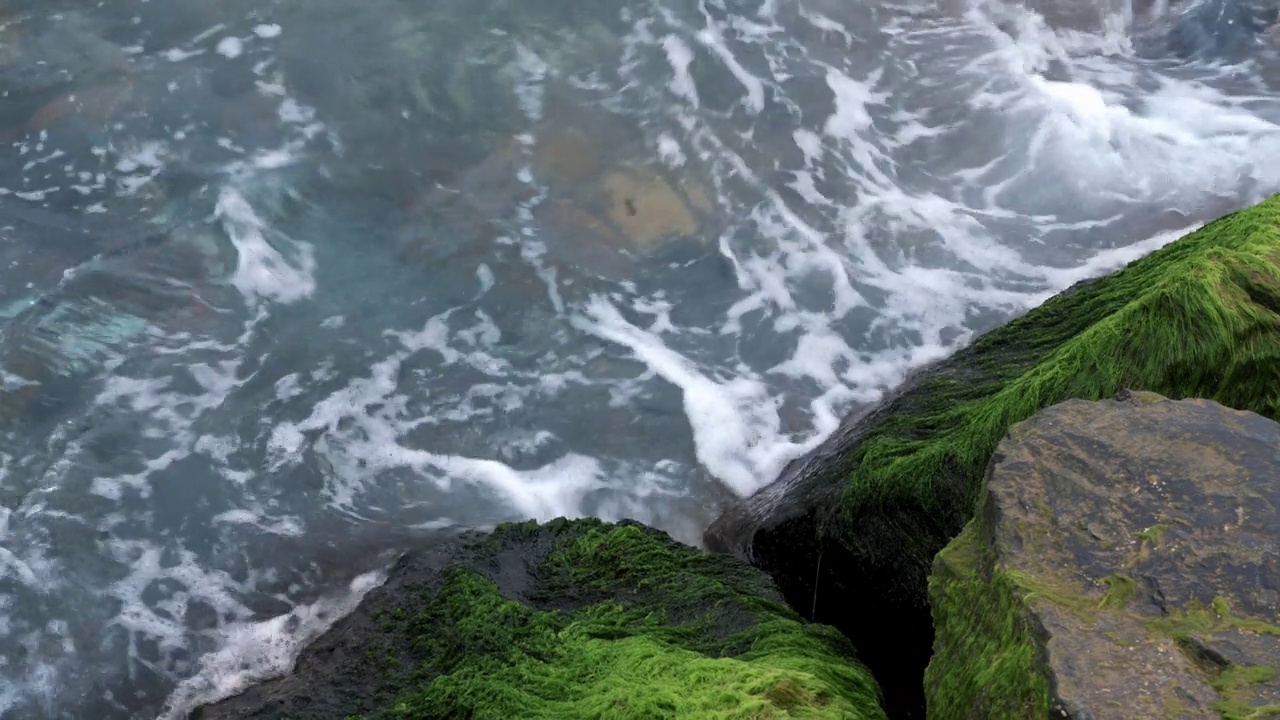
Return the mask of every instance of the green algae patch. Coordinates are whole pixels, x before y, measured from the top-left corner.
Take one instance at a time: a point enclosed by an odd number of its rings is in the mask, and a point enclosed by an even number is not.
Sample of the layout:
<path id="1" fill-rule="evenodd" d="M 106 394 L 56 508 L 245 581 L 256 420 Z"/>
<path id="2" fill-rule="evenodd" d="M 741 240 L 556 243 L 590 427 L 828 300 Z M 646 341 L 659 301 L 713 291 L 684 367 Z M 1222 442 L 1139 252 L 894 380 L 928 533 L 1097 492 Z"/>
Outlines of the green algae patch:
<path id="1" fill-rule="evenodd" d="M 1026 591 L 1004 573 L 993 573 L 989 558 L 983 563 L 984 550 L 975 523 L 971 523 L 939 556 L 930 589 L 936 633 L 941 640 L 925 674 L 925 684 L 929 718 L 944 719 L 972 717 L 1035 719 L 1047 717 L 1049 706 L 1049 684 L 1043 655 L 1034 638 L 1034 627 L 1024 605 Z"/>
<path id="2" fill-rule="evenodd" d="M 1192 600 L 1184 607 L 1171 609 L 1166 616 L 1151 620 L 1146 623 L 1152 630 L 1179 637 L 1198 634 L 1203 635 L 1235 630 L 1266 636 L 1280 637 L 1280 626 L 1257 618 L 1239 617 L 1233 614 L 1229 601 L 1221 596 L 1215 596 L 1207 606 L 1197 600 Z"/>
<path id="3" fill-rule="evenodd" d="M 837 659 L 818 652 L 799 655 L 762 649 L 737 657 L 712 657 L 680 646 L 679 630 L 665 625 L 661 616 L 607 601 L 572 614 L 531 610 L 519 603 L 501 598 L 496 585 L 465 569 L 452 576 L 429 611 L 418 640 L 429 660 L 416 670 L 422 685 L 401 694 L 384 715 L 409 718 L 446 717 L 473 711 L 474 717 L 605 718 L 703 717 L 708 718 L 811 718 L 868 716 L 857 705 L 875 704 L 873 691 L 857 703 L 837 691 L 833 679 L 858 684 L 857 672 L 840 673 L 824 666 Z M 482 651 L 451 658 L 448 648 L 459 646 Z M 495 634 L 493 618 L 499 618 L 502 631 Z"/>
<path id="4" fill-rule="evenodd" d="M 1113 575 L 1102 579 L 1107 589 L 1099 604 L 1099 608 L 1119 608 L 1128 605 L 1132 600 L 1136 592 L 1136 582 L 1133 578 L 1123 575 Z"/>
<path id="5" fill-rule="evenodd" d="M 367 720 L 400 718 L 587 719 L 710 718 L 731 719 L 818 718 L 884 719 L 878 688 L 845 638 L 832 628 L 808 623 L 787 607 L 766 575 L 730 558 L 698 552 L 640 524 L 558 520 L 545 524 L 508 524 L 432 555 L 408 556 L 393 572 L 387 586 L 371 592 L 358 613 L 368 626 L 351 645 L 351 663 L 336 662 L 324 639 L 300 661 L 294 684 L 310 670 L 339 675 L 315 679 L 288 697 L 291 712 L 302 717 L 356 715 Z M 282 691 L 268 683 L 227 702 L 227 714 L 201 717 L 275 717 L 287 715 L 276 702 Z M 316 704 L 324 689 L 337 685 L 348 688 Z M 351 639 L 350 630 L 339 625 L 328 635 Z M 249 706 L 260 714 L 233 713 Z"/>
<path id="6" fill-rule="evenodd" d="M 1139 539 L 1148 542 L 1154 548 L 1158 549 L 1163 547 L 1164 539 L 1164 535 L 1169 529 L 1168 525 L 1162 524 L 1155 524 L 1141 531 L 1136 534 Z"/>
<path id="7" fill-rule="evenodd" d="M 1261 706 L 1252 705 L 1246 701 L 1250 687 L 1273 680 L 1277 677 L 1278 671 L 1274 666 L 1240 666 L 1232 665 L 1220 671 L 1212 684 L 1224 698 L 1214 705 L 1214 709 L 1222 714 L 1224 720 L 1266 720 L 1280 717 L 1280 704 L 1272 704 Z"/>

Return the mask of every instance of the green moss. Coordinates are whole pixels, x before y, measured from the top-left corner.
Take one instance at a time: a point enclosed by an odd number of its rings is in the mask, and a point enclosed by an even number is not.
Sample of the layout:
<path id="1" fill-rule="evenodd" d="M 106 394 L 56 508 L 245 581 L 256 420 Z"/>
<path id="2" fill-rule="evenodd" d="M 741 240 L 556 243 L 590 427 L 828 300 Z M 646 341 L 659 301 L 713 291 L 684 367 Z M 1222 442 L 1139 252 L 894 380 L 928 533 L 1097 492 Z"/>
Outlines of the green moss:
<path id="1" fill-rule="evenodd" d="M 403 671 L 387 679 L 386 701 L 369 718 L 698 718 L 882 718 L 876 684 L 854 658 L 846 640 L 830 628 L 808 624 L 780 603 L 766 576 L 729 559 L 680 547 L 661 534 L 633 525 L 612 525 L 585 520 L 540 526 L 529 524 L 501 526 L 477 551 L 477 562 L 450 567 L 436 595 L 411 613 L 392 619 L 388 634 L 405 647 Z M 534 572 L 537 582 L 523 603 L 505 596 L 483 572 L 504 544 L 539 534 L 551 543 Z"/>
<path id="2" fill-rule="evenodd" d="M 1178 699 L 1171 697 L 1166 697 L 1163 704 L 1163 709 L 1165 720 L 1179 720 L 1184 717 L 1190 712 L 1190 709 Z"/>
<path id="3" fill-rule="evenodd" d="M 1251 666 L 1245 667 L 1231 666 L 1215 680 L 1214 687 L 1221 691 L 1228 692 L 1247 685 L 1267 682 L 1275 678 L 1279 672 L 1275 668 L 1264 666 Z"/>
<path id="4" fill-rule="evenodd" d="M 1100 608 L 1120 608 L 1128 605 L 1136 592 L 1136 583 L 1133 578 L 1122 575 L 1114 575 L 1103 578 L 1103 583 L 1108 587 L 1099 605 Z"/>
<path id="5" fill-rule="evenodd" d="M 822 530 L 839 538 L 859 538 L 860 516 L 893 511 L 904 528 L 924 516 L 956 533 L 973 514 L 987 461 L 1010 426 L 1051 405 L 1070 398 L 1104 399 L 1126 388 L 1153 391 L 1170 398 L 1201 397 L 1280 419 L 1280 200 L 1279 195 L 1249 209 L 1225 217 L 1107 277 L 1055 297 L 1029 313 L 979 338 L 877 412 L 855 445 L 827 469 L 844 488 L 842 511 L 827 519 Z M 921 577 L 939 546 L 936 534 L 903 531 L 896 556 L 918 564 Z"/>
<path id="6" fill-rule="evenodd" d="M 1280 636 L 1280 626 L 1251 618 L 1241 618 L 1232 614 L 1228 601 L 1221 597 L 1215 597 L 1207 608 L 1203 603 L 1193 600 L 1184 608 L 1171 610 L 1167 616 L 1147 621 L 1148 628 L 1176 638 L 1192 634 L 1204 635 L 1234 629 L 1264 635 Z"/>
<path id="7" fill-rule="evenodd" d="M 1214 705 L 1214 709 L 1222 714 L 1223 720 L 1273 720 L 1280 717 L 1280 705 L 1274 704 L 1263 706 L 1251 706 L 1241 703 L 1224 701 Z"/>
<path id="8" fill-rule="evenodd" d="M 1137 533 L 1138 539 L 1150 543 L 1152 547 L 1162 549 L 1164 545 L 1164 535 L 1170 527 L 1166 524 L 1156 524 Z"/>
<path id="9" fill-rule="evenodd" d="M 1034 638 L 1034 631 L 1026 609 L 1028 591 L 1005 573 L 993 572 L 982 563 L 984 553 L 976 523 L 971 523 L 939 557 L 939 564 L 949 566 L 949 573 L 936 573 L 929 583 L 937 642 L 936 651 L 926 671 L 925 686 L 929 718 L 943 720 L 970 717 L 1042 719 L 1047 716 L 1049 705 L 1049 685 L 1045 662 Z"/>
<path id="10" fill-rule="evenodd" d="M 1121 647 L 1129 648 L 1138 646 L 1140 638 L 1131 637 L 1112 631 L 1102 632 L 1102 635 L 1115 644 Z"/>
<path id="11" fill-rule="evenodd" d="M 1277 671 L 1274 667 L 1258 666 L 1249 666 L 1245 667 L 1230 665 L 1219 672 L 1211 683 L 1224 700 L 1214 705 L 1214 709 L 1221 713 L 1225 720 L 1262 720 L 1266 718 L 1280 717 L 1280 705 L 1251 706 L 1244 699 L 1250 685 L 1267 682 L 1277 677 Z"/>
<path id="12" fill-rule="evenodd" d="M 1096 620 L 1097 612 L 1101 605 L 1093 601 L 1078 588 L 1047 577 L 1037 577 L 1014 569 L 1004 569 L 999 574 L 1012 584 L 1020 589 L 1020 599 L 1025 604 L 1041 600 L 1072 612 L 1084 622 L 1092 622 Z"/>
<path id="13" fill-rule="evenodd" d="M 1251 618 L 1241 618 L 1233 614 L 1228 600 L 1220 596 L 1214 598 L 1208 606 L 1193 600 L 1186 608 L 1174 610 L 1164 617 L 1147 621 L 1148 628 L 1174 638 L 1182 649 L 1195 661 L 1204 666 L 1196 649 L 1200 645 L 1193 638 L 1234 630 L 1265 635 L 1280 636 L 1280 626 Z M 1246 703 L 1248 685 L 1270 681 L 1276 677 L 1278 671 L 1274 667 L 1229 665 L 1224 668 L 1208 668 L 1215 675 L 1211 683 L 1223 699 L 1213 707 L 1227 720 L 1258 720 L 1280 717 L 1280 705 L 1253 706 Z"/>

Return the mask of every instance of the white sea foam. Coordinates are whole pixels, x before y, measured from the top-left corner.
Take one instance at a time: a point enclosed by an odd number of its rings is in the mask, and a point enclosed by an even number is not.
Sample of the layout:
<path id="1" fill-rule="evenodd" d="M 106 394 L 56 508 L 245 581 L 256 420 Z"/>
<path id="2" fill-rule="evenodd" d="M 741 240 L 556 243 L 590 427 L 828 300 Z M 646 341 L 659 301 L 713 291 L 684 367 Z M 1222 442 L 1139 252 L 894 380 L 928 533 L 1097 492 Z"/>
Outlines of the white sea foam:
<path id="1" fill-rule="evenodd" d="M 216 47 L 216 52 L 222 56 L 231 59 L 238 57 L 244 52 L 244 46 L 243 41 L 233 35 L 220 40 Z"/>
<path id="2" fill-rule="evenodd" d="M 237 265 L 231 281 L 251 303 L 266 299 L 284 303 L 296 302 L 310 296 L 315 290 L 315 263 L 313 251 L 309 244 L 288 239 L 270 229 L 239 191 L 231 187 L 224 187 L 220 193 L 215 213 L 237 251 Z M 268 240 L 268 236 L 275 240 L 275 245 Z"/>
<path id="3" fill-rule="evenodd" d="M 668 35 L 663 41 L 663 45 L 675 77 L 671 81 L 671 88 L 673 92 L 689 101 L 694 107 L 698 107 L 698 96 L 697 91 L 689 72 L 689 68 L 693 60 L 693 54 L 690 48 L 680 38 Z"/>
<path id="4" fill-rule="evenodd" d="M 259 37 L 265 39 L 273 39 L 279 37 L 282 32 L 282 27 L 277 24 L 260 24 L 254 27 L 254 33 Z"/>
<path id="5" fill-rule="evenodd" d="M 521 408 L 524 396 L 537 388 L 520 389 L 502 385 L 473 384 L 455 408 L 428 416 L 414 416 L 399 381 L 404 362 L 412 355 L 426 351 L 436 353 L 444 363 L 465 365 L 484 374 L 507 377 L 509 365 L 485 351 L 501 338 L 491 319 L 479 312 L 475 323 L 459 328 L 450 328 L 450 312 L 431 318 L 420 331 L 394 334 L 404 349 L 371 366 L 369 377 L 355 378 L 314 405 L 308 417 L 298 422 L 280 422 L 273 428 L 269 444 L 272 467 L 277 470 L 300 463 L 308 452 L 320 452 L 337 471 L 329 479 L 327 490 L 334 506 L 350 509 L 381 473 L 403 467 L 421 474 L 424 480 L 446 489 L 459 482 L 481 488 L 497 502 L 508 506 L 513 517 L 549 518 L 580 515 L 583 496 L 602 485 L 604 476 L 597 460 L 569 453 L 540 468 L 519 471 L 503 462 L 417 448 L 405 443 L 405 436 L 421 425 L 445 421 L 472 422 L 493 406 L 507 413 Z"/>
<path id="6" fill-rule="evenodd" d="M 749 111 L 757 113 L 764 109 L 765 95 L 764 84 L 759 77 L 748 71 L 726 45 L 720 25 L 714 22 L 709 22 L 706 28 L 697 34 L 697 40 L 723 62 L 726 67 L 742 85 L 746 91 L 745 104 Z"/>
<path id="7" fill-rule="evenodd" d="M 878 78 L 878 72 L 873 72 L 871 77 L 862 82 L 854 80 L 836 69 L 828 69 L 826 76 L 826 82 L 834 94 L 836 106 L 835 112 L 827 119 L 824 129 L 827 134 L 833 137 L 845 139 L 855 139 L 858 133 L 867 131 L 871 126 L 873 120 L 867 110 L 867 106 L 884 100 L 886 96 L 871 91 Z"/>
<path id="8" fill-rule="evenodd" d="M 351 613 L 367 593 L 385 582 L 385 574 L 375 572 L 362 575 L 354 579 L 343 594 L 320 599 L 314 603 L 296 607 L 288 613 L 265 621 L 234 624 L 220 632 L 219 650 L 202 656 L 199 671 L 181 683 L 168 698 L 158 720 L 176 720 L 186 717 L 195 707 L 231 696 L 253 683 L 281 675 L 289 671 L 299 652 L 336 622 Z"/>
<path id="9" fill-rule="evenodd" d="M 582 329 L 624 346 L 665 380 L 679 387 L 683 391 L 685 411 L 693 431 L 698 461 L 719 479 L 740 494 L 749 493 L 777 475 L 784 464 L 813 446 L 789 441 L 780 436 L 776 398 L 770 397 L 765 386 L 759 379 L 743 375 L 722 383 L 707 377 L 685 358 L 670 350 L 655 334 L 641 329 L 626 321 L 611 304 L 599 297 L 586 307 L 586 315 L 576 323 Z"/>

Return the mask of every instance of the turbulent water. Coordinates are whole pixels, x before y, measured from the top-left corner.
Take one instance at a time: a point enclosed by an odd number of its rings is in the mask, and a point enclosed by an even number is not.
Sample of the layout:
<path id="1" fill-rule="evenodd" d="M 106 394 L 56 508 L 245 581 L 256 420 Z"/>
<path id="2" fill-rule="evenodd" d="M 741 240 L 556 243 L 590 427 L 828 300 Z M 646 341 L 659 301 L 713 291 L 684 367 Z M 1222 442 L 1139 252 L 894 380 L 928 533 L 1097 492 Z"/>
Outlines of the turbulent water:
<path id="1" fill-rule="evenodd" d="M 1202 222 L 1280 190 L 1280 75 L 1274 5 L 1233 0 L 1128 5 L 1044 0 L 1032 6 L 856 0 L 11 0 L 0 6 L 0 716 L 6 718 L 171 717 L 288 666 L 294 653 L 375 584 L 394 553 L 435 534 L 513 519 L 587 515 L 641 519 L 692 543 L 721 506 L 766 484 L 786 462 L 819 443 L 845 413 L 874 401 L 909 372 L 1062 288 L 1146 253 Z"/>

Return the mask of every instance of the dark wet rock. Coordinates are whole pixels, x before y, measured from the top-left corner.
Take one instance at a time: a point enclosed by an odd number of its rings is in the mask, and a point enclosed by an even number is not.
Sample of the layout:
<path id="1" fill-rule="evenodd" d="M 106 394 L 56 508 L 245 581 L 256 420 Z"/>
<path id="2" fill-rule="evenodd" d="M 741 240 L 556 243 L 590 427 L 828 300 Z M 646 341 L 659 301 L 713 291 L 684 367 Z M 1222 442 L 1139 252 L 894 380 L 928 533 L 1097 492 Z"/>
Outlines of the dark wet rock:
<path id="1" fill-rule="evenodd" d="M 938 636 L 926 681 L 930 718 L 1048 717 L 1100 720 L 1151 718 L 1261 718 L 1280 716 L 1280 510 L 1280 424 L 1252 413 L 1231 410 L 1208 400 L 1170 401 L 1154 393 L 1126 393 L 1106 402 L 1067 401 L 1014 426 L 995 452 L 987 473 L 987 492 L 978 517 L 938 558 L 930 586 Z"/>
<path id="2" fill-rule="evenodd" d="M 715 521 L 705 537 L 710 548 L 736 553 L 772 575 L 791 604 L 813 620 L 836 625 L 849 636 L 882 685 L 891 715 L 919 717 L 924 707 L 917 671 L 926 666 L 932 648 L 926 580 L 935 555 L 962 530 L 977 508 L 987 461 L 1010 426 L 1046 407 L 1073 398 L 1096 400 L 1111 397 L 1126 387 L 1157 392 L 1173 398 L 1202 397 L 1274 418 L 1280 417 L 1280 223 L 1280 196 L 1228 216 L 1107 277 L 1075 286 L 1022 317 L 986 334 L 944 361 L 917 373 L 879 407 L 851 418 L 813 453 L 789 465 L 778 480 Z"/>
<path id="3" fill-rule="evenodd" d="M 358 609 L 304 651 L 293 674 L 261 684 L 236 697 L 197 709 L 191 717 L 206 720 L 217 718 L 544 717 L 587 718 L 721 717 L 883 718 L 874 681 L 854 659 L 849 643 L 831 628 L 805 623 L 785 605 L 766 575 L 724 556 L 701 553 L 640 524 L 561 519 L 542 525 L 531 523 L 502 525 L 491 535 L 468 534 L 458 541 L 410 553 L 398 562 L 385 585 L 370 592 Z"/>

